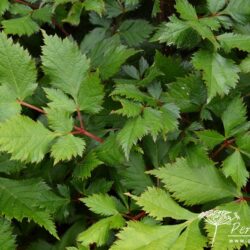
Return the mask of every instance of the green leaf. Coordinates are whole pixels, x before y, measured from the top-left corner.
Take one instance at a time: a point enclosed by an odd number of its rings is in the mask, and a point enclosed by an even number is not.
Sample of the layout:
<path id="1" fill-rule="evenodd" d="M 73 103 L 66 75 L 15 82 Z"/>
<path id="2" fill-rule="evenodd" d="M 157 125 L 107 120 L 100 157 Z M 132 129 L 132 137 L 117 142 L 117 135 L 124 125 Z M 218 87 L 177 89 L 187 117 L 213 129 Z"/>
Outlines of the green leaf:
<path id="1" fill-rule="evenodd" d="M 52 8 L 47 6 L 44 7 L 43 7 L 36 9 L 32 10 L 32 14 L 31 15 L 33 19 L 41 22 L 50 22 L 52 17 Z"/>
<path id="2" fill-rule="evenodd" d="M 195 75 L 186 75 L 188 76 L 178 78 L 175 82 L 168 84 L 169 89 L 167 93 L 167 96 L 171 102 L 175 103 L 180 109 L 183 112 L 194 112 L 200 110 L 201 105 L 205 103 L 207 97 L 206 88 L 203 82 L 200 78 Z"/>
<path id="3" fill-rule="evenodd" d="M 138 197 L 133 196 L 133 197 L 136 201 L 136 202 L 139 206 L 143 207 L 144 212 L 145 211 L 151 216 L 157 219 L 157 220 L 161 220 L 166 217 L 170 217 L 177 220 L 188 220 L 193 218 L 197 216 L 197 215 L 181 207 L 178 203 L 174 201 L 168 193 L 163 190 L 159 188 L 152 187 L 148 187 L 148 189 Z"/>
<path id="4" fill-rule="evenodd" d="M 36 73 L 35 64 L 29 55 L 27 51 L 22 48 L 17 44 L 13 44 L 12 39 L 7 37 L 4 33 L 0 33 L 0 52 L 1 56 L 0 67 L 0 84 L 5 86 L 9 89 L 10 93 L 21 100 L 25 99 L 28 96 L 32 94 L 36 87 Z"/>
<path id="5" fill-rule="evenodd" d="M 177 0 L 176 3 L 175 7 L 178 13 L 179 13 L 181 18 L 185 20 L 197 20 L 198 18 L 195 9 L 188 1 L 189 0 Z"/>
<path id="6" fill-rule="evenodd" d="M 171 82 L 175 80 L 178 77 L 184 76 L 185 75 L 185 71 L 182 65 L 181 66 L 181 62 L 180 58 L 173 57 L 169 56 L 167 57 L 162 54 L 158 51 L 156 51 L 155 58 L 155 63 L 156 67 L 160 69 L 165 75 L 164 76 L 164 80 L 168 81 L 166 82 Z"/>
<path id="7" fill-rule="evenodd" d="M 156 17 L 158 13 L 162 12 L 161 11 L 160 4 L 160 0 L 154 0 L 154 2 L 151 16 L 154 17 Z"/>
<path id="8" fill-rule="evenodd" d="M 0 3 L 0 12 L 1 16 L 7 9 L 8 11 L 9 5 L 9 1 L 7 0 L 2 0 Z"/>
<path id="9" fill-rule="evenodd" d="M 243 73 L 249 73 L 250 71 L 250 56 L 247 57 L 243 60 L 241 61 L 240 68 Z"/>
<path id="10" fill-rule="evenodd" d="M 44 88 L 47 98 L 51 101 L 47 105 L 52 109 L 62 110 L 68 112 L 72 112 L 76 111 L 77 108 L 75 102 L 71 99 L 59 89 L 56 89 Z"/>
<path id="11" fill-rule="evenodd" d="M 2 250 L 11 250 L 16 249 L 15 238 L 15 236 L 13 236 L 12 230 L 10 222 L 3 218 L 0 218 L 0 243 Z"/>
<path id="12" fill-rule="evenodd" d="M 44 40 L 45 44 L 43 47 L 43 54 L 42 59 L 44 72 L 50 79 L 50 84 L 55 87 L 61 90 L 70 95 L 77 101 L 77 97 L 81 84 L 86 76 L 87 72 L 89 68 L 89 61 L 84 54 L 83 56 L 76 44 L 68 39 L 61 40 L 58 36 L 49 36 L 44 33 Z"/>
<path id="13" fill-rule="evenodd" d="M 237 34 L 231 33 L 225 33 L 217 37 L 218 41 L 220 42 L 223 48 L 227 51 L 229 51 L 234 48 L 237 48 L 244 51 L 250 52 L 250 35 Z"/>
<path id="14" fill-rule="evenodd" d="M 125 116 L 129 118 L 133 117 L 137 117 L 142 111 L 143 107 L 140 103 L 132 101 L 125 99 L 117 98 L 117 100 L 119 100 L 122 106 L 122 108 L 114 111 L 111 113 L 118 114 Z"/>
<path id="15" fill-rule="evenodd" d="M 0 173 L 11 174 L 19 173 L 22 170 L 26 168 L 26 165 L 22 164 L 21 165 L 19 161 L 14 161 L 10 160 L 10 158 L 8 154 L 0 154 Z"/>
<path id="16" fill-rule="evenodd" d="M 84 5 L 80 2 L 75 2 L 71 7 L 70 12 L 69 10 L 67 17 L 62 21 L 65 22 L 66 22 L 72 25 L 76 25 L 75 26 L 79 25 L 82 12 L 83 6 Z"/>
<path id="17" fill-rule="evenodd" d="M 200 223 L 198 219 L 194 220 L 189 224 L 185 230 L 176 241 L 173 245 L 172 244 L 171 250 L 203 250 L 206 246 L 207 239 L 206 238 L 201 232 L 201 231 L 199 227 L 199 223 Z"/>
<path id="18" fill-rule="evenodd" d="M 73 119 L 68 112 L 63 111 L 59 109 L 45 109 L 49 125 L 50 128 L 57 132 L 64 133 L 68 133 L 72 131 L 73 127 Z"/>
<path id="19" fill-rule="evenodd" d="M 207 3 L 209 11 L 213 14 L 214 14 L 221 10 L 226 4 L 226 0 L 207 0 Z"/>
<path id="20" fill-rule="evenodd" d="M 164 23 L 162 24 L 154 36 L 152 40 L 154 41 L 158 41 L 162 43 L 166 42 L 168 46 L 174 45 L 178 48 L 192 48 L 196 46 L 200 41 L 201 40 L 199 35 L 196 31 L 192 29 L 188 23 L 180 20 L 176 17 L 172 16 L 169 18 L 170 22 Z"/>
<path id="21" fill-rule="evenodd" d="M 121 25 L 119 28 L 119 33 L 121 37 L 122 40 L 126 40 L 124 41 L 130 46 L 137 46 L 141 44 L 143 42 L 149 37 L 153 30 L 153 26 L 148 22 L 146 20 L 142 20 L 136 19 L 138 20 L 125 20 Z"/>
<path id="22" fill-rule="evenodd" d="M 173 165 L 169 164 L 162 168 L 149 171 L 152 174 L 161 179 L 165 186 L 173 195 L 177 199 L 184 202 L 186 205 L 203 204 L 212 201 L 217 200 L 228 197 L 234 197 L 240 195 L 237 191 L 235 186 L 227 179 L 222 175 L 220 171 L 213 166 L 209 165 L 203 166 L 202 165 L 195 167 L 190 167 L 185 159 L 178 159 Z"/>
<path id="23" fill-rule="evenodd" d="M 208 237 L 211 244 L 213 241 L 213 249 L 215 250 L 238 249 L 242 249 L 243 245 L 249 245 L 248 242 L 247 228 L 249 228 L 250 222 L 250 209 L 248 203 L 245 201 L 236 202 L 234 201 L 229 203 L 228 203 L 217 206 L 215 209 L 208 211 L 208 215 L 204 219 L 206 223 L 205 228 L 208 233 Z M 216 226 L 217 224 L 217 230 L 215 234 Z"/>
<path id="24" fill-rule="evenodd" d="M 94 11 L 100 15 L 101 16 L 105 10 L 105 4 L 103 0 L 85 0 L 83 3 L 84 8 L 88 11 Z"/>
<path id="25" fill-rule="evenodd" d="M 51 214 L 54 213 L 54 206 L 58 197 L 51 192 L 46 184 L 37 180 L 13 180 L 4 178 L 0 178 L 0 194 L 1 198 L 0 203 L 0 211 L 8 218 L 14 218 L 21 222 L 25 218 L 32 220 L 39 225 L 43 227 L 48 231 L 54 236 L 58 239 L 55 226 L 51 219 Z"/>
<path id="26" fill-rule="evenodd" d="M 85 148 L 85 141 L 81 138 L 76 137 L 70 134 L 66 135 L 65 135 L 57 139 L 57 141 L 52 145 L 51 150 L 51 155 L 55 160 L 54 164 L 58 163 L 60 161 L 68 160 L 68 161 L 72 159 L 72 157 L 76 157 L 77 155 L 82 156 L 83 152 Z"/>
<path id="27" fill-rule="evenodd" d="M 243 159 L 239 150 L 235 150 L 234 153 L 229 156 L 224 160 L 223 165 L 223 171 L 226 177 L 228 177 L 230 176 L 236 184 L 239 189 L 246 185 L 249 175 L 249 174 L 246 168 L 245 163 Z"/>
<path id="28" fill-rule="evenodd" d="M 128 49 L 123 45 L 121 45 L 119 40 L 118 38 L 114 36 L 114 37 L 107 39 L 105 39 L 96 44 L 96 45 L 92 50 L 90 54 L 91 62 L 92 66 L 96 68 L 99 68 L 101 77 L 105 80 L 106 80 L 116 74 L 119 70 L 122 64 L 130 57 L 137 53 L 138 52 L 133 49 Z"/>
<path id="29" fill-rule="evenodd" d="M 40 27 L 39 26 L 36 22 L 34 22 L 30 16 L 23 16 L 25 17 L 21 17 L 7 20 L 2 21 L 1 24 L 3 25 L 4 31 L 7 34 L 19 35 L 19 36 L 23 35 L 27 35 L 29 36 L 39 31 Z"/>
<path id="30" fill-rule="evenodd" d="M 224 141 L 226 139 L 221 134 L 214 130 L 202 130 L 204 131 L 200 131 L 196 132 L 196 133 L 202 142 L 208 149 L 212 149 L 217 145 Z"/>
<path id="31" fill-rule="evenodd" d="M 145 123 L 144 119 L 142 119 L 139 115 L 139 117 L 128 120 L 124 127 L 120 130 L 117 136 L 118 141 L 122 148 L 124 152 L 127 159 L 129 158 L 129 154 L 132 147 L 132 146 L 136 144 L 138 140 L 143 139 L 141 138 L 147 134 L 148 134 L 149 130 L 146 124 Z"/>
<path id="32" fill-rule="evenodd" d="M 91 244 L 96 243 L 97 246 L 100 246 L 105 245 L 108 239 L 110 230 L 113 229 L 117 229 L 121 228 L 124 224 L 125 222 L 121 215 L 117 214 L 110 217 L 103 219 L 100 220 L 91 226 L 86 230 L 79 234 L 77 240 L 80 241 L 83 246 L 87 246 Z"/>
<path id="33" fill-rule="evenodd" d="M 178 237 L 178 236 L 184 227 L 183 224 L 170 226 L 148 225 L 141 222 L 128 222 L 128 224 L 121 232 L 117 234 L 118 239 L 110 249 L 111 250 L 146 250 L 165 249 L 169 249 Z"/>
<path id="34" fill-rule="evenodd" d="M 200 50 L 194 54 L 192 61 L 196 69 L 203 71 L 203 78 L 207 86 L 208 96 L 208 102 L 210 102 L 212 98 L 216 96 L 217 94 L 221 95 L 228 94 L 230 89 L 235 87 L 239 77 L 238 75 L 239 69 L 234 63 L 231 59 L 224 58 L 219 54 L 215 52 L 212 53 L 208 51 L 204 50 Z"/>
<path id="35" fill-rule="evenodd" d="M 102 161 L 98 159 L 97 155 L 93 150 L 92 152 L 88 154 L 84 157 L 84 161 L 79 164 L 79 165 L 75 167 L 75 169 L 73 173 L 73 176 L 80 179 L 86 179 L 90 177 L 91 177 L 91 172 L 96 168 L 103 163 Z"/>
<path id="36" fill-rule="evenodd" d="M 246 122 L 246 108 L 241 98 L 234 98 L 229 104 L 226 109 L 223 113 L 221 118 L 224 126 L 225 134 L 226 137 L 229 137 L 235 134 L 234 131 L 236 128 L 240 126 Z"/>
<path id="37" fill-rule="evenodd" d="M 14 96 L 6 86 L 0 86 L 0 122 L 6 121 L 8 119 L 20 113 L 21 109 L 21 106 L 17 103 L 15 94 Z"/>
<path id="38" fill-rule="evenodd" d="M 106 194 L 94 194 L 94 195 L 79 199 L 91 210 L 91 211 L 97 214 L 103 215 L 106 216 L 110 216 L 118 214 L 119 212 L 117 209 L 117 204 L 118 200 L 113 197 Z"/>
<path id="39" fill-rule="evenodd" d="M 44 156 L 49 150 L 50 145 L 56 135 L 44 127 L 40 122 L 36 122 L 27 117 L 18 115 L 0 125 L 0 150 L 10 153 L 12 155 L 12 159 L 18 160 L 26 162 L 38 162 L 42 160 Z"/>
<path id="40" fill-rule="evenodd" d="M 248 156 L 249 158 L 250 156 L 250 133 L 248 132 L 244 134 L 239 134 L 236 139 L 236 143 L 239 148 L 240 148 L 240 152 L 241 152 Z"/>
<path id="41" fill-rule="evenodd" d="M 99 73 L 97 72 L 95 73 L 89 74 L 83 81 L 80 87 L 78 97 L 78 104 L 80 109 L 89 113 L 98 113 L 102 108 L 101 104 L 102 105 L 104 94 L 104 90 L 103 86 L 99 77 Z"/>

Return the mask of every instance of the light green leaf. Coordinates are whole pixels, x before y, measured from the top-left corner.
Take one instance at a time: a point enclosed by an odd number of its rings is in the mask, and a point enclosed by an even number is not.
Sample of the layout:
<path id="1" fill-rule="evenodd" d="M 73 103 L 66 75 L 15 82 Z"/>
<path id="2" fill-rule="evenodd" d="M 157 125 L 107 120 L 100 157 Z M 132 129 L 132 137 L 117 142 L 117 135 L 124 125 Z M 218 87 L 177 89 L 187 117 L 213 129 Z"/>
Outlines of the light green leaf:
<path id="1" fill-rule="evenodd" d="M 122 40 L 126 40 L 124 41 L 130 46 L 137 46 L 141 44 L 143 42 L 149 37 L 153 30 L 153 26 L 148 22 L 145 20 L 135 19 L 137 20 L 125 20 L 121 25 L 119 28 L 119 33 L 120 35 Z"/>
<path id="2" fill-rule="evenodd" d="M 16 249 L 15 238 L 15 236 L 13 236 L 12 230 L 10 222 L 3 218 L 0 218 L 0 245 L 2 250 L 11 250 Z"/>
<path id="3" fill-rule="evenodd" d="M 8 218 L 14 218 L 21 222 L 25 218 L 32 220 L 39 225 L 43 227 L 47 230 L 54 236 L 58 239 L 55 226 L 51 219 L 51 214 L 55 212 L 54 207 L 56 204 L 58 198 L 55 194 L 51 192 L 46 184 L 35 179 L 31 180 L 13 180 L 4 178 L 0 178 L 0 194 L 1 198 L 0 203 L 0 211 Z"/>
<path id="4" fill-rule="evenodd" d="M 69 94 L 77 101 L 77 97 L 81 84 L 86 76 L 87 72 L 89 68 L 89 61 L 86 56 L 82 54 L 77 46 L 77 44 L 71 41 L 67 38 L 63 40 L 56 36 L 49 36 L 44 33 L 44 40 L 45 44 L 42 49 L 43 53 L 42 59 L 43 67 L 45 74 L 49 76 L 50 80 L 50 84 L 55 87 L 62 90 L 66 93 Z"/>
<path id="5" fill-rule="evenodd" d="M 97 214 L 103 215 L 105 216 L 109 216 L 118 214 L 119 212 L 117 209 L 117 204 L 115 203 L 119 202 L 113 197 L 106 194 L 94 194 L 94 195 L 79 199 L 91 210 L 91 211 Z"/>
<path id="6" fill-rule="evenodd" d="M 221 10 L 226 4 L 226 0 L 207 0 L 207 5 L 210 12 L 214 14 Z"/>
<path id="7" fill-rule="evenodd" d="M 250 71 L 250 56 L 247 57 L 243 60 L 241 61 L 240 68 L 243 73 L 249 73 Z"/>
<path id="8" fill-rule="evenodd" d="M 226 137 L 230 137 L 230 136 L 234 135 L 234 130 L 246 122 L 246 108 L 241 98 L 236 98 L 232 100 L 223 113 L 221 118 L 224 126 L 225 134 Z"/>
<path id="9" fill-rule="evenodd" d="M 91 244 L 96 243 L 97 246 L 100 246 L 105 245 L 108 239 L 109 235 L 111 229 L 118 229 L 122 227 L 125 223 L 125 221 L 120 214 L 117 214 L 110 217 L 103 219 L 100 220 L 96 223 L 91 226 L 86 230 L 79 234 L 77 240 L 80 241 L 83 246 L 87 246 Z"/>
<path id="10" fill-rule="evenodd" d="M 27 51 L 22 48 L 17 44 L 13 44 L 13 42 L 11 38 L 8 39 L 4 33 L 0 33 L 0 52 L 1 56 L 0 67 L 0 84 L 5 85 L 14 96 L 22 100 L 28 96 L 32 94 L 36 87 L 36 70 L 34 61 L 32 60 Z"/>
<path id="11" fill-rule="evenodd" d="M 161 179 L 165 186 L 173 195 L 177 199 L 184 202 L 186 205 L 203 204 L 212 201 L 222 199 L 222 198 L 239 196 L 240 195 L 237 191 L 233 183 L 226 179 L 218 169 L 210 165 L 202 166 L 202 161 L 200 166 L 194 167 L 190 167 L 185 159 L 178 159 L 173 165 L 169 164 L 162 168 L 149 171 L 152 174 Z"/>
<path id="12" fill-rule="evenodd" d="M 60 161 L 68 160 L 68 161 L 77 156 L 77 155 L 82 156 L 83 152 L 85 148 L 85 141 L 81 138 L 76 137 L 70 134 L 66 135 L 65 135 L 57 139 L 57 141 L 52 145 L 51 150 L 51 156 L 55 159 L 54 164 L 58 163 Z"/>
<path id="13" fill-rule="evenodd" d="M 8 119 L 20 113 L 21 109 L 21 106 L 17 103 L 16 98 L 16 96 L 11 92 L 9 90 L 6 86 L 0 86 L 0 122 L 6 121 Z"/>
<path id="14" fill-rule="evenodd" d="M 136 202 L 139 206 L 143 207 L 144 212 L 145 211 L 151 216 L 157 219 L 157 220 L 161 220 L 166 217 L 170 217 L 177 220 L 188 220 L 193 218 L 197 216 L 197 215 L 181 207 L 177 202 L 173 200 L 169 194 L 163 190 L 159 188 L 152 187 L 148 187 L 148 189 L 138 197 L 134 196 L 133 197 L 136 201 Z"/>
<path id="15" fill-rule="evenodd" d="M 8 11 L 9 5 L 9 1 L 7 0 L 1 0 L 0 5 L 0 12 L 1 16 L 7 9 Z"/>
<path id="16" fill-rule="evenodd" d="M 231 177 L 238 187 L 240 189 L 244 186 L 246 185 L 249 174 L 246 168 L 245 163 L 243 159 L 239 150 L 235 150 L 235 152 L 226 158 L 223 163 L 223 171 L 226 177 Z"/>
<path id="17" fill-rule="evenodd" d="M 68 112 L 62 111 L 64 110 L 54 109 L 43 109 L 46 111 L 47 119 L 48 119 L 49 127 L 57 132 L 64 133 L 68 133 L 72 131 L 73 127 L 73 119 Z"/>
<path id="18" fill-rule="evenodd" d="M 56 89 L 44 88 L 47 97 L 50 101 L 52 101 L 47 104 L 51 109 L 55 109 L 62 110 L 67 112 L 71 112 L 71 113 L 77 110 L 77 108 L 75 102 L 71 99 L 59 89 Z"/>
<path id="19" fill-rule="evenodd" d="M 239 134 L 239 136 L 237 136 L 236 141 L 237 146 L 240 148 L 240 151 L 249 157 L 250 157 L 250 133 L 248 132 L 244 134 Z"/>
<path id="20" fill-rule="evenodd" d="M 75 2 L 71 7 L 70 12 L 69 10 L 67 17 L 62 21 L 65 22 L 72 24 L 70 25 L 75 25 L 75 26 L 79 25 L 82 12 L 83 7 L 83 3 L 79 2 Z"/>
<path id="21" fill-rule="evenodd" d="M 102 15 L 105 10 L 105 4 L 103 0 L 85 0 L 83 3 L 84 8 L 88 11 L 94 11 L 100 15 Z"/>
<path id="22" fill-rule="evenodd" d="M 125 116 L 129 118 L 139 116 L 142 111 L 143 106 L 140 103 L 128 100 L 127 99 L 115 98 L 115 100 L 117 100 L 121 103 L 122 107 L 123 108 L 114 111 L 111 113 L 118 114 Z"/>
<path id="23" fill-rule="evenodd" d="M 184 19 L 185 20 L 196 20 L 198 19 L 195 8 L 187 1 L 189 0 L 177 0 L 176 3 L 175 7 L 177 11 L 180 15 L 180 17 Z"/>
<path id="24" fill-rule="evenodd" d="M 38 32 L 40 28 L 38 24 L 32 20 L 32 18 L 28 15 L 29 16 L 20 17 L 2 21 L 1 23 L 4 29 L 4 32 L 7 34 L 12 34 L 21 36 L 23 35 L 27 35 L 29 36 L 36 32 Z"/>
<path id="25" fill-rule="evenodd" d="M 18 160 L 26 162 L 40 162 L 48 151 L 51 143 L 56 136 L 56 135 L 44 127 L 40 122 L 36 122 L 27 117 L 18 115 L 0 125 L 0 150 L 10 153 L 12 155 L 12 159 Z"/>
<path id="26" fill-rule="evenodd" d="M 102 108 L 101 104 L 102 105 L 104 94 L 104 90 L 103 86 L 99 77 L 99 73 L 97 72 L 95 73 L 89 74 L 83 81 L 80 87 L 78 97 L 78 104 L 80 109 L 89 113 L 98 113 Z"/>
<path id="27" fill-rule="evenodd" d="M 139 115 L 139 117 L 129 120 L 125 125 L 120 131 L 117 136 L 118 141 L 122 148 L 124 152 L 127 159 L 129 158 L 129 154 L 132 147 L 132 146 L 136 144 L 138 140 L 143 139 L 141 138 L 147 134 L 148 134 L 149 130 L 146 124 L 145 123 L 144 119 L 142 119 Z"/>
<path id="28" fill-rule="evenodd" d="M 185 226 L 183 224 L 171 226 L 148 225 L 141 222 L 128 222 L 128 224 L 121 232 L 117 234 L 118 240 L 112 246 L 109 250 L 142 250 L 171 249 L 172 244 L 175 242 L 178 236 Z"/>
<path id="29" fill-rule="evenodd" d="M 41 22 L 50 22 L 52 17 L 52 8 L 47 6 L 44 7 L 43 7 L 36 9 L 32 10 L 32 15 L 31 13 L 32 18 Z"/>
<path id="30" fill-rule="evenodd" d="M 196 132 L 196 133 L 204 145 L 208 147 L 208 149 L 212 149 L 217 145 L 224 141 L 225 140 L 224 136 L 217 132 L 218 131 L 212 130 L 202 130 L 204 131 L 200 131 Z"/>
<path id="31" fill-rule="evenodd" d="M 74 177 L 81 179 L 86 179 L 90 177 L 91 177 L 91 172 L 96 168 L 103 163 L 102 161 L 98 159 L 97 155 L 93 150 L 92 152 L 88 154 L 84 157 L 84 161 L 79 164 L 79 165 L 75 167 L 73 174 Z"/>
<path id="32" fill-rule="evenodd" d="M 174 45 L 178 48 L 192 48 L 196 46 L 200 41 L 201 39 L 198 33 L 193 29 L 190 26 L 187 22 L 179 20 L 176 16 L 171 16 L 169 19 L 170 21 L 161 25 L 156 33 L 152 39 L 154 41 L 158 41 L 162 43 L 166 42 L 169 46 Z"/>
<path id="33" fill-rule="evenodd" d="M 225 33 L 217 37 L 218 41 L 220 42 L 222 46 L 227 52 L 234 48 L 237 48 L 244 51 L 250 52 L 250 35 L 240 34 L 229 33 Z"/>
<path id="34" fill-rule="evenodd" d="M 196 219 L 191 222 L 173 245 L 171 248 L 171 250 L 203 250 L 206 246 L 207 239 L 206 238 L 202 233 L 199 227 L 199 223 L 200 223 L 198 219 Z"/>
<path id="35" fill-rule="evenodd" d="M 218 94 L 221 95 L 228 94 L 230 89 L 235 87 L 237 82 L 239 78 L 238 74 L 239 70 L 238 66 L 236 66 L 232 60 L 223 57 L 219 54 L 215 52 L 211 52 L 204 50 L 200 50 L 194 54 L 192 61 L 196 69 L 203 71 L 203 78 L 207 86 L 208 96 L 208 102 L 210 102 L 212 98 Z"/>

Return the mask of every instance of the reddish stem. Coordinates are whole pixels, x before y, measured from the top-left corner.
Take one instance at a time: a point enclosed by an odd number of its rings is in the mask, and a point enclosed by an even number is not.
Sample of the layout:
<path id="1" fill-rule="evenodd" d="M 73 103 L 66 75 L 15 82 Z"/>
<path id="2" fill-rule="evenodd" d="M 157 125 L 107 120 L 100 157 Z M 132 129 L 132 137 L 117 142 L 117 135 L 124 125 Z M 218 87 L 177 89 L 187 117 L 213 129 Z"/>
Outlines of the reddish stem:
<path id="1" fill-rule="evenodd" d="M 219 153 L 225 148 L 229 147 L 235 140 L 236 139 L 233 139 L 229 140 L 225 140 L 221 146 L 213 153 L 211 157 L 214 158 L 216 158 Z"/>
<path id="2" fill-rule="evenodd" d="M 250 197 L 241 197 L 237 199 L 236 202 L 249 201 L 250 201 Z"/>
<path id="3" fill-rule="evenodd" d="M 141 212 L 135 216 L 132 217 L 132 220 L 138 220 L 146 216 L 146 213 L 147 212 L 143 211 Z"/>
<path id="4" fill-rule="evenodd" d="M 43 114 L 47 114 L 46 113 L 44 110 L 37 107 L 33 105 L 32 105 L 20 100 L 17 100 L 17 104 L 18 103 L 21 105 L 37 111 Z"/>
<path id="5" fill-rule="evenodd" d="M 101 143 L 105 142 L 104 141 L 103 139 L 89 132 L 84 129 L 80 128 L 76 126 L 74 126 L 74 129 L 80 132 L 80 134 L 82 134 L 87 136 Z"/>
<path id="6" fill-rule="evenodd" d="M 62 27 L 64 26 L 62 26 L 56 22 L 55 18 L 52 18 L 51 20 L 53 25 L 59 29 L 65 36 L 69 36 L 70 34 Z"/>

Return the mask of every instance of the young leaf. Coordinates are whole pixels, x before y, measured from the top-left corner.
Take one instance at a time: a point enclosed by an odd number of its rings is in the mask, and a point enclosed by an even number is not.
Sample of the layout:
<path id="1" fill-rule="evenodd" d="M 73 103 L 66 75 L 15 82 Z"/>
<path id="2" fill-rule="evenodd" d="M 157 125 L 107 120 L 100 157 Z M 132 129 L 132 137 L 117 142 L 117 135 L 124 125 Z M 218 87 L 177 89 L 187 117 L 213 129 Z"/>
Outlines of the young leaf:
<path id="1" fill-rule="evenodd" d="M 207 3 L 209 11 L 213 14 L 214 14 L 221 10 L 226 4 L 226 0 L 207 0 Z"/>
<path id="2" fill-rule="evenodd" d="M 217 37 L 223 48 L 227 51 L 229 51 L 234 48 L 237 48 L 244 51 L 250 52 L 250 37 L 249 35 L 239 34 L 229 33 L 225 33 Z"/>
<path id="3" fill-rule="evenodd" d="M 10 4 L 8 0 L 2 0 L 0 3 L 0 15 L 2 15 L 7 9 L 8 11 L 9 5 Z"/>
<path id="4" fill-rule="evenodd" d="M 109 235 L 111 229 L 118 229 L 122 227 L 125 223 L 125 221 L 120 214 L 117 214 L 110 217 L 99 220 L 99 221 L 91 226 L 86 230 L 79 234 L 77 240 L 84 246 L 88 246 L 91 244 L 96 243 L 97 246 L 100 246 L 105 245 L 108 239 Z"/>
<path id="5" fill-rule="evenodd" d="M 31 58 L 27 51 L 22 48 L 17 44 L 13 44 L 12 39 L 7 37 L 4 33 L 0 33 L 0 52 L 1 56 L 0 67 L 0 84 L 6 86 L 9 90 L 12 95 L 21 100 L 25 99 L 28 96 L 32 94 L 36 87 L 36 70 L 34 61 Z"/>
<path id="6" fill-rule="evenodd" d="M 230 136 L 234 135 L 234 129 L 243 124 L 246 122 L 246 108 L 241 98 L 236 98 L 232 100 L 226 109 L 223 113 L 221 118 L 224 126 L 225 134 L 226 137 L 230 137 Z"/>
<path id="7" fill-rule="evenodd" d="M 139 115 L 139 117 L 129 120 L 125 125 L 120 131 L 117 136 L 118 141 L 122 148 L 124 152 L 127 159 L 129 158 L 129 154 L 132 147 L 132 146 L 136 144 L 138 140 L 142 139 L 142 137 L 149 133 L 149 129 L 145 123 L 144 119 L 142 119 Z"/>
<path id="8" fill-rule="evenodd" d="M 102 15 L 102 14 L 105 10 L 105 4 L 103 0 L 85 0 L 83 3 L 83 7 L 88 11 L 94 11 L 100 15 Z"/>
<path id="9" fill-rule="evenodd" d="M 194 54 L 192 61 L 196 69 L 203 71 L 203 78 L 207 86 L 208 96 L 208 102 L 210 102 L 212 98 L 218 94 L 221 95 L 228 94 L 230 89 L 235 87 L 239 77 L 238 75 L 239 69 L 234 63 L 231 59 L 226 59 L 216 52 L 211 53 L 211 52 L 204 50 L 200 50 Z"/>
<path id="10" fill-rule="evenodd" d="M 188 220 L 193 218 L 197 216 L 197 215 L 181 207 L 178 203 L 174 201 L 168 193 L 163 190 L 159 188 L 152 187 L 148 187 L 148 189 L 138 197 L 134 196 L 133 197 L 136 201 L 136 202 L 139 206 L 143 207 L 144 212 L 145 211 L 151 216 L 157 219 L 157 220 L 161 220 L 166 217 L 170 217 L 177 220 Z"/>
<path id="11" fill-rule="evenodd" d="M 3 218 L 0 218 L 0 244 L 2 249 L 5 250 L 11 250 L 16 249 L 15 238 L 15 236 L 13 236 L 12 230 L 10 222 Z"/>
<path id="12" fill-rule="evenodd" d="M 185 20 L 197 20 L 198 18 L 196 12 L 194 8 L 188 1 L 189 0 L 177 0 L 176 3 L 175 7 L 177 11 L 180 15 L 181 18 Z"/>
<path id="13" fill-rule="evenodd" d="M 120 98 L 116 100 L 119 100 L 121 102 L 122 108 L 112 112 L 112 113 L 117 114 L 124 115 L 122 116 L 127 116 L 129 118 L 139 116 L 142 111 L 143 106 L 140 103 L 132 101 L 125 99 L 120 99 Z"/>
<path id="14" fill-rule="evenodd" d="M 239 150 L 235 150 L 235 152 L 226 158 L 223 163 L 223 171 L 226 177 L 231 177 L 238 187 L 240 189 L 244 186 L 246 185 L 249 174 L 246 168 L 245 163 L 243 159 Z"/>
<path id="15" fill-rule="evenodd" d="M 172 166 L 169 164 L 162 168 L 149 171 L 152 174 L 161 179 L 168 190 L 173 193 L 173 196 L 177 199 L 184 202 L 188 205 L 201 204 L 212 201 L 222 199 L 222 198 L 239 196 L 235 186 L 228 180 L 213 166 L 202 166 L 202 161 L 200 166 L 194 167 L 190 167 L 185 159 L 178 159 Z"/>
<path id="16" fill-rule="evenodd" d="M 208 149 L 212 149 L 217 145 L 224 141 L 225 140 L 224 136 L 217 132 L 218 131 L 212 130 L 202 130 L 204 131 L 200 131 L 196 132 L 196 133 L 204 145 L 208 147 Z"/>
<path id="17" fill-rule="evenodd" d="M 94 195 L 84 198 L 80 199 L 91 211 L 97 214 L 103 215 L 106 216 L 110 216 L 118 214 L 119 212 L 117 209 L 117 204 L 118 200 L 117 200 L 113 197 L 106 194 L 94 194 Z"/>
<path id="18" fill-rule="evenodd" d="M 71 157 L 76 157 L 77 155 L 82 156 L 83 152 L 85 148 L 85 141 L 81 138 L 76 137 L 70 134 L 62 136 L 59 138 L 58 138 L 56 142 L 52 145 L 51 150 L 51 155 L 55 160 L 54 164 L 58 163 L 60 161 L 70 160 L 73 158 Z"/>
<path id="19" fill-rule="evenodd" d="M 27 117 L 18 115 L 0 125 L 0 150 L 10 153 L 12 155 L 12 159 L 18 160 L 26 162 L 38 162 L 42 160 L 44 156 L 49 150 L 50 145 L 53 140 L 56 136 L 56 134 L 45 128 L 40 122 L 36 122 Z"/>
<path id="20" fill-rule="evenodd" d="M 89 61 L 86 56 L 82 55 L 79 49 L 76 44 L 68 39 L 61 40 L 58 36 L 49 36 L 44 33 L 44 40 L 45 44 L 43 47 L 43 54 L 42 58 L 44 73 L 49 76 L 50 80 L 50 84 L 55 87 L 62 90 L 66 93 L 71 95 L 77 102 L 77 97 L 81 84 L 86 76 L 86 74 L 89 68 Z"/>
<path id="21" fill-rule="evenodd" d="M 241 69 L 243 73 L 249 73 L 250 71 L 250 56 L 247 57 L 243 60 L 241 61 L 240 68 Z"/>
<path id="22" fill-rule="evenodd" d="M 110 249 L 111 250 L 137 250 L 144 249 L 142 250 L 164 249 L 169 249 L 176 240 L 178 236 L 185 226 L 183 224 L 170 226 L 150 225 L 145 224 L 141 222 L 128 222 L 128 224 L 121 232 L 117 234 L 118 239 Z"/>

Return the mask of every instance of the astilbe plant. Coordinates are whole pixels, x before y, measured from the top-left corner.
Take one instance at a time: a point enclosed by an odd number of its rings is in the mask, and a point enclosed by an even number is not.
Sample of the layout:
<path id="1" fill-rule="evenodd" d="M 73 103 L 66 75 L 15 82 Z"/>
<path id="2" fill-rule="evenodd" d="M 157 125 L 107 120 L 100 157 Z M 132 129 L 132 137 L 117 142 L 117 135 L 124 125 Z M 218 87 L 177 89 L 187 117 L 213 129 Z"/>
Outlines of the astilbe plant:
<path id="1" fill-rule="evenodd" d="M 75 250 L 100 249 L 123 250 L 153 250 L 246 249 L 250 243 L 248 232 L 250 225 L 249 189 L 250 123 L 248 118 L 250 89 L 250 6 L 249 0 L 179 0 L 173 1 L 108 0 L 0 0 L 1 25 L 0 46 L 0 250 L 22 249 L 35 250 Z"/>

